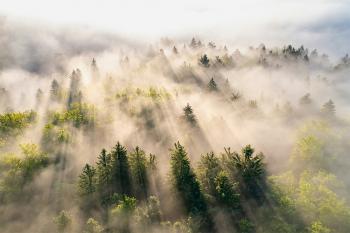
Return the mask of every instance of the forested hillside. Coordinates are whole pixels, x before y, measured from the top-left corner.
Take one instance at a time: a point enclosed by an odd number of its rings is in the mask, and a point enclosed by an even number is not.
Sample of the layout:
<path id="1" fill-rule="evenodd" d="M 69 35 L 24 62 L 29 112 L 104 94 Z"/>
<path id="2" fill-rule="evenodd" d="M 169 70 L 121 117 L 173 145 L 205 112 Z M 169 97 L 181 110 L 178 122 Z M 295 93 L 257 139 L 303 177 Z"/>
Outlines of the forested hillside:
<path id="1" fill-rule="evenodd" d="M 299 46 L 268 47 L 264 45 L 240 49 L 194 38 L 186 42 L 165 38 L 154 45 L 133 47 L 115 44 L 111 50 L 80 52 L 72 54 L 56 54 L 54 59 L 31 61 L 31 69 L 1 63 L 0 80 L 0 233 L 45 233 L 50 232 L 95 233 L 110 232 L 121 233 L 164 232 L 182 233 L 217 232 L 258 233 L 350 233 L 350 180 L 348 174 L 350 167 L 350 107 L 350 59 L 348 54 L 332 63 L 326 54 Z M 42 68 L 47 62 L 50 69 Z"/>

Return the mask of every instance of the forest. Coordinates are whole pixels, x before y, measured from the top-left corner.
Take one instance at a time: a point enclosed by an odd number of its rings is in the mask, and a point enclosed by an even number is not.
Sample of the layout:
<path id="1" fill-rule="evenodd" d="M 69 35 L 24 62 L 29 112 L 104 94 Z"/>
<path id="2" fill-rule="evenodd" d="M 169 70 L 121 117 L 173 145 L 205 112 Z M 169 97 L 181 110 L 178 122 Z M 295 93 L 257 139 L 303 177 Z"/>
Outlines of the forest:
<path id="1" fill-rule="evenodd" d="M 350 148 L 349 93 L 350 56 L 346 55 L 333 61 L 326 54 L 302 46 L 287 45 L 279 47 L 268 47 L 263 44 L 240 49 L 194 37 L 185 41 L 163 38 L 158 42 L 147 46 L 133 47 L 117 44 L 113 50 L 80 52 L 73 54 L 59 54 L 53 59 L 27 63 L 27 70 L 19 65 L 10 68 L 11 61 L 0 62 L 0 233 L 45 233 L 49 232 L 96 233 L 137 233 L 142 232 L 169 233 L 350 233 L 350 180 L 348 174 L 350 166 L 349 152 Z"/>

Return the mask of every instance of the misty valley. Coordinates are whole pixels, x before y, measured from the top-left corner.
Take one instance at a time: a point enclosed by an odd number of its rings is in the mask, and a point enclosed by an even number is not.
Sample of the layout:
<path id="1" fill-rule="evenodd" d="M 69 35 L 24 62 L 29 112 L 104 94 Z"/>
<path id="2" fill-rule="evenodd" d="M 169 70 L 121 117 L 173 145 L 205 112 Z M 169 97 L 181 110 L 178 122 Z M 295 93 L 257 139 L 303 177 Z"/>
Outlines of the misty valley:
<path id="1" fill-rule="evenodd" d="M 346 233 L 350 232 L 350 180 L 348 174 L 350 166 L 350 107 L 350 57 L 346 55 L 333 61 L 319 50 L 291 45 L 268 47 L 263 44 L 239 49 L 223 44 L 196 38 L 184 41 L 162 38 L 159 42 L 146 45 L 132 45 L 107 39 L 94 47 L 75 44 L 49 57 L 38 52 L 28 53 L 28 58 L 11 56 L 4 50 L 0 58 L 0 233 L 46 233 L 50 232 L 95 233 L 137 233 L 142 232 L 169 233 L 254 233 Z M 35 44 L 33 51 L 40 51 L 40 44 Z"/>

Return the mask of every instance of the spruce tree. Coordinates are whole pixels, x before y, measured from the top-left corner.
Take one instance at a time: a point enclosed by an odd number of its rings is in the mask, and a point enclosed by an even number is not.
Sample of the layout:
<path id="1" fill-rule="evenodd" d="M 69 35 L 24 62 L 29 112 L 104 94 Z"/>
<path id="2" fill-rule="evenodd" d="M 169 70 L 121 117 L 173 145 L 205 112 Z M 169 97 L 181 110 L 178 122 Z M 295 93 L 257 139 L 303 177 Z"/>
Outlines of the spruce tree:
<path id="1" fill-rule="evenodd" d="M 197 213 L 201 212 L 206 211 L 206 205 L 204 201 L 203 196 L 201 192 L 200 187 L 195 174 L 191 168 L 189 159 L 184 147 L 178 142 L 177 142 L 171 150 L 171 172 L 172 182 L 174 187 L 176 191 L 178 191 L 181 198 L 185 205 L 185 206 L 189 213 Z"/>
<path id="2" fill-rule="evenodd" d="M 59 83 L 54 79 L 51 84 L 50 95 L 50 99 L 54 101 L 58 101 L 60 100 L 61 90 Z"/>
<path id="3" fill-rule="evenodd" d="M 212 92 L 213 91 L 218 91 L 218 88 L 216 83 L 213 78 L 211 78 L 208 84 L 208 90 Z"/>
<path id="4" fill-rule="evenodd" d="M 217 201 L 226 207 L 231 208 L 237 208 L 239 205 L 239 195 L 237 191 L 235 189 L 235 184 L 232 184 L 226 172 L 221 170 L 215 178 L 215 192 Z"/>
<path id="5" fill-rule="evenodd" d="M 203 195 L 200 188 L 200 185 L 194 172 L 191 167 L 189 159 L 184 147 L 178 142 L 177 142 L 171 150 L 171 157 L 170 161 L 171 167 L 171 179 L 173 187 L 177 192 L 187 211 L 190 215 L 199 220 L 200 224 L 200 232 L 213 232 L 212 222 L 207 212 L 207 206 Z"/>
<path id="6" fill-rule="evenodd" d="M 325 116 L 330 117 L 335 115 L 336 109 L 335 111 L 335 106 L 332 100 L 331 99 L 323 105 L 322 112 Z"/>
<path id="7" fill-rule="evenodd" d="M 102 202 L 105 202 L 112 194 L 112 172 L 111 167 L 112 169 L 111 159 L 111 155 L 104 149 L 103 148 L 98 158 L 97 165 L 97 172 L 98 190 Z"/>
<path id="8" fill-rule="evenodd" d="M 208 58 L 206 54 L 203 54 L 205 55 L 201 56 L 199 60 L 200 64 L 201 65 L 205 67 L 209 67 L 210 66 L 209 62 L 210 64 L 210 60 Z"/>
<path id="9" fill-rule="evenodd" d="M 79 188 L 79 192 L 82 196 L 89 195 L 90 195 L 96 191 L 96 186 L 95 175 L 96 171 L 94 167 L 88 164 L 86 164 L 83 169 L 82 173 L 79 176 L 79 183 L 78 181 Z"/>
<path id="10" fill-rule="evenodd" d="M 190 125 L 195 126 L 197 123 L 195 115 L 194 115 L 192 107 L 191 107 L 188 102 L 187 105 L 183 108 L 184 114 L 184 118 Z"/>
<path id="11" fill-rule="evenodd" d="M 129 158 L 132 177 L 134 188 L 135 194 L 138 198 L 143 200 L 147 198 L 148 192 L 148 187 L 147 160 L 146 155 L 144 151 L 138 147 L 137 146 L 131 154 L 130 152 Z"/>
<path id="12" fill-rule="evenodd" d="M 112 183 L 112 190 L 116 193 L 124 194 L 126 195 L 130 195 L 131 191 L 131 185 L 130 172 L 129 163 L 127 155 L 127 150 L 118 142 L 111 152 L 111 161 Z"/>

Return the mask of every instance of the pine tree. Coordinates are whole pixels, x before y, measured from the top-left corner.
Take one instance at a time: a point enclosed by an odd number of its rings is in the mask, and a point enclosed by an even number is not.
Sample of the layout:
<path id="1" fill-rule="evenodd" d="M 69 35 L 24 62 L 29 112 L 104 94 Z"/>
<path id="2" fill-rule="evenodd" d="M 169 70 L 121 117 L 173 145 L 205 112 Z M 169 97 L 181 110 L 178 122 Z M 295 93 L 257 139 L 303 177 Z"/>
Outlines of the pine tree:
<path id="1" fill-rule="evenodd" d="M 193 37 L 191 41 L 190 46 L 192 48 L 196 48 L 197 47 L 197 43 L 194 37 Z"/>
<path id="2" fill-rule="evenodd" d="M 300 98 L 299 103 L 299 104 L 304 106 L 307 105 L 311 104 L 312 102 L 311 98 L 310 97 L 310 93 L 308 93 L 306 94 Z"/>
<path id="3" fill-rule="evenodd" d="M 243 190 L 248 194 L 258 198 L 260 195 L 260 190 L 259 186 L 262 180 L 263 176 L 265 172 L 265 168 L 263 162 L 263 154 L 259 153 L 258 155 L 254 155 L 254 148 L 252 148 L 250 144 L 242 148 L 241 154 L 233 153 L 232 160 L 234 166 L 237 170 L 238 174 L 237 173 L 239 180 L 241 180 L 240 184 Z"/>
<path id="4" fill-rule="evenodd" d="M 206 205 L 203 196 L 201 192 L 200 187 L 195 174 L 191 168 L 189 159 L 184 147 L 178 142 L 177 142 L 171 150 L 171 172 L 172 182 L 175 189 L 178 193 L 185 205 L 185 206 L 189 213 L 195 214 L 200 213 L 206 211 Z"/>
<path id="5" fill-rule="evenodd" d="M 174 54 L 178 54 L 178 50 L 177 50 L 176 46 L 174 46 L 172 51 L 173 51 Z"/>
<path id="6" fill-rule="evenodd" d="M 96 188 L 96 186 L 95 175 L 96 171 L 94 167 L 88 164 L 86 164 L 83 169 L 82 174 L 79 175 L 79 183 L 78 181 L 79 188 L 79 192 L 82 196 L 89 195 L 90 195 L 95 192 Z"/>
<path id="7" fill-rule="evenodd" d="M 209 67 L 210 66 L 209 62 L 210 64 L 210 61 L 205 53 L 204 55 L 200 57 L 199 61 L 201 65 L 205 67 Z"/>
<path id="8" fill-rule="evenodd" d="M 213 78 L 211 78 L 208 84 L 208 90 L 211 91 L 218 91 L 218 88 L 216 83 Z"/>
<path id="9" fill-rule="evenodd" d="M 144 151 L 138 147 L 137 146 L 131 154 L 130 152 L 129 158 L 131 171 L 135 194 L 138 199 L 142 199 L 143 200 L 147 198 L 148 192 L 148 187 L 147 160 L 146 155 Z"/>
<path id="10" fill-rule="evenodd" d="M 184 116 L 185 120 L 193 126 L 195 126 L 197 123 L 195 115 L 194 115 L 192 107 L 191 107 L 188 102 L 187 105 L 183 108 L 184 114 Z"/>
<path id="11" fill-rule="evenodd" d="M 55 223 L 57 230 L 59 233 L 70 232 L 71 225 L 72 223 L 72 219 L 70 215 L 65 211 L 61 211 L 58 216 L 53 219 L 54 224 Z"/>
<path id="12" fill-rule="evenodd" d="M 200 181 L 204 192 L 205 192 L 210 195 L 214 196 L 216 191 L 215 179 L 220 171 L 221 171 L 221 166 L 220 168 L 219 160 L 215 155 L 213 152 L 211 152 L 204 155 L 202 155 L 198 166 L 198 178 Z"/>
<path id="13" fill-rule="evenodd" d="M 94 59 L 96 58 L 93 58 L 91 64 L 91 74 L 93 79 L 98 79 L 99 77 L 99 71 L 96 60 Z"/>
<path id="14" fill-rule="evenodd" d="M 334 116 L 336 111 L 335 108 L 335 106 L 332 100 L 331 99 L 323 105 L 322 112 L 325 116 Z"/>
<path id="15" fill-rule="evenodd" d="M 199 221 L 199 232 L 214 232 L 212 220 L 210 218 L 207 212 L 207 206 L 203 195 L 200 188 L 200 185 L 195 174 L 190 165 L 190 162 L 187 153 L 182 145 L 178 141 L 171 150 L 171 157 L 170 161 L 171 167 L 171 179 L 174 190 L 175 189 L 183 203 L 188 213 Z"/>
<path id="16" fill-rule="evenodd" d="M 105 230 L 103 228 L 99 223 L 99 222 L 92 218 L 89 218 L 86 223 L 85 227 L 85 231 L 82 233 L 101 233 Z"/>
<path id="17" fill-rule="evenodd" d="M 51 100 L 55 101 L 59 101 L 61 96 L 61 89 L 59 83 L 54 79 L 51 84 L 50 96 Z"/>
<path id="18" fill-rule="evenodd" d="M 68 101 L 68 108 L 71 108 L 74 103 L 80 103 L 80 102 L 82 98 L 82 94 L 79 90 L 81 79 L 81 71 L 78 69 L 74 70 L 73 71 L 70 78 L 71 79 L 69 92 Z"/>
<path id="19" fill-rule="evenodd" d="M 111 160 L 112 182 L 112 188 L 114 192 L 122 194 L 130 195 L 131 191 L 131 187 L 130 172 L 129 163 L 127 155 L 127 150 L 118 142 L 111 152 Z"/>
<path id="20" fill-rule="evenodd" d="M 222 204 L 227 207 L 232 208 L 237 208 L 239 205 L 239 195 L 237 191 L 235 189 L 235 185 L 237 184 L 232 184 L 226 172 L 224 171 L 220 171 L 222 172 L 219 172 L 215 179 L 215 192 L 217 200 Z"/>
<path id="21" fill-rule="evenodd" d="M 97 172 L 98 190 L 103 202 L 107 199 L 112 195 L 112 190 L 111 186 L 112 186 L 111 182 L 112 180 L 111 159 L 111 155 L 104 149 L 103 148 L 98 158 L 97 165 Z"/>

